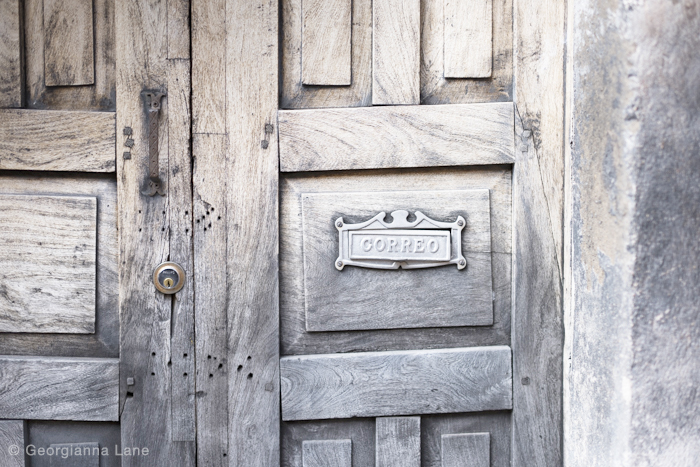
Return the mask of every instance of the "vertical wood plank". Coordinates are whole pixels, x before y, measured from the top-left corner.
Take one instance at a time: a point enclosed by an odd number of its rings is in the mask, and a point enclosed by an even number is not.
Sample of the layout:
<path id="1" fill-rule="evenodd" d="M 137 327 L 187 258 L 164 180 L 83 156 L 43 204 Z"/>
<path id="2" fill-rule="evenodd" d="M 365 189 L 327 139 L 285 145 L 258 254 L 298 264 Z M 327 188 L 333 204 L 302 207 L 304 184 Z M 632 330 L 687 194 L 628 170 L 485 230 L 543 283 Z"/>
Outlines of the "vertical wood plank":
<path id="1" fill-rule="evenodd" d="M 197 461 L 199 465 L 219 467 L 228 465 L 228 432 L 227 295 L 227 261 L 222 257 L 226 250 L 227 237 L 226 218 L 227 160 L 226 107 L 226 27 L 226 0 L 193 0 L 192 5 L 192 80 L 193 86 L 192 105 L 193 127 L 193 200 L 194 218 L 195 302 L 197 415 Z"/>
<path id="2" fill-rule="evenodd" d="M 351 85 L 351 0 L 302 0 L 302 83 L 306 85 Z"/>
<path id="3" fill-rule="evenodd" d="M 171 414 L 172 422 L 172 441 L 195 441 L 195 398 L 194 307 L 194 271 L 192 241 L 192 175 L 190 149 L 190 61 L 184 60 L 168 60 L 168 79 L 169 89 L 168 102 L 169 124 L 174 130 L 170 132 L 168 140 L 168 187 L 170 230 L 170 260 L 180 264 L 186 272 L 186 282 L 184 287 L 172 300 L 171 370 L 172 398 Z M 178 10 L 169 9 L 169 16 Z"/>
<path id="4" fill-rule="evenodd" d="M 17 108 L 23 106 L 23 61 L 21 17 L 21 9 L 20 0 L 5 0 L 0 3 L 0 108 Z"/>
<path id="5" fill-rule="evenodd" d="M 206 133 L 223 135 L 226 131 L 226 92 L 225 60 L 226 32 L 226 0 L 192 0 L 192 97 L 193 119 L 193 134 L 200 134 Z"/>
<path id="6" fill-rule="evenodd" d="M 226 285 L 227 261 L 221 257 L 226 250 L 227 235 L 226 222 L 226 135 L 214 134 L 194 134 L 193 151 L 195 158 L 193 179 L 194 201 L 195 303 L 196 316 L 197 406 L 197 448 L 198 465 L 221 466 L 228 465 L 228 438 L 228 388 L 227 341 Z"/>
<path id="7" fill-rule="evenodd" d="M 373 0 L 373 76 L 372 105 L 380 105 L 419 104 L 420 100 L 420 0 Z"/>
<path id="8" fill-rule="evenodd" d="M 94 83 L 93 23 L 93 7 L 92 0 L 43 0 L 44 36 L 44 69 L 46 86 L 66 86 L 89 85 Z"/>
<path id="9" fill-rule="evenodd" d="M 376 467 L 421 467 L 420 417 L 415 417 L 382 417 L 376 419 Z"/>
<path id="10" fill-rule="evenodd" d="M 445 78 L 485 78 L 491 76 L 492 66 L 492 20 L 493 0 L 444 0 L 444 74 Z"/>
<path id="11" fill-rule="evenodd" d="M 491 465 L 490 458 L 490 433 L 463 433 L 461 434 L 447 434 L 441 436 L 441 451 L 442 467 L 461 467 L 467 465 L 470 467 L 488 467 Z"/>
<path id="12" fill-rule="evenodd" d="M 190 59 L 190 0 L 168 0 L 168 59 Z"/>
<path id="13" fill-rule="evenodd" d="M 302 463 L 303 467 L 352 467 L 352 441 L 349 439 L 341 440 L 324 440 L 302 441 Z"/>
<path id="14" fill-rule="evenodd" d="M 22 420 L 0 420 L 0 465 L 7 467 L 25 467 L 24 447 L 25 445 L 24 434 L 24 424 Z M 15 451 L 15 447 L 19 448 L 19 452 Z M 13 451 L 10 450 L 12 446 Z"/>
<path id="15" fill-rule="evenodd" d="M 278 2 L 269 0 L 245 1 L 228 0 L 227 5 L 227 52 L 226 63 L 227 127 L 229 139 L 228 164 L 227 223 L 228 333 L 229 403 L 228 407 L 229 465 L 253 467 L 279 465 L 280 403 L 279 392 L 278 205 L 278 149 L 276 119 L 278 104 Z"/>
<path id="16" fill-rule="evenodd" d="M 514 279 L 512 324 L 513 368 L 513 466 L 546 466 L 562 464 L 562 402 L 563 342 L 562 283 L 559 273 L 555 245 L 548 219 L 549 212 L 541 166 L 534 147 L 532 132 L 526 132 L 516 107 L 515 129 L 517 146 L 513 177 L 513 206 L 514 222 L 513 275 Z"/>
<path id="17" fill-rule="evenodd" d="M 185 183 L 185 176 L 173 176 L 176 167 L 189 163 L 185 155 L 184 140 L 189 138 L 190 125 L 186 107 L 188 85 L 177 80 L 187 80 L 188 65 L 168 62 L 168 11 L 166 3 L 155 0 L 127 0 L 116 3 L 117 90 L 117 145 L 122 148 L 127 138 L 122 129 L 130 127 L 135 145 L 131 148 L 131 159 L 118 158 L 118 178 L 120 253 L 120 323 L 121 327 L 120 372 L 121 435 L 123 445 L 149 447 L 149 457 L 124 457 L 122 465 L 191 465 L 195 463 L 195 442 L 174 442 L 172 406 L 173 395 L 172 380 L 179 365 L 185 365 L 183 354 L 171 355 L 171 351 L 179 351 L 178 341 L 187 335 L 186 307 L 173 306 L 174 298 L 154 291 L 151 275 L 155 267 L 170 256 L 172 243 L 171 236 L 182 238 L 182 230 L 187 221 L 180 209 L 171 209 L 172 205 L 187 197 L 187 187 L 172 185 Z M 164 180 L 168 196 L 148 196 L 141 193 L 148 185 L 148 150 L 146 117 L 141 92 L 147 88 L 175 94 L 163 99 L 160 113 L 159 138 L 160 177 Z M 194 379 L 194 373 L 182 371 L 178 377 Z M 171 218 L 181 215 L 182 225 Z M 171 252 L 180 254 L 176 247 Z M 171 136 L 177 140 L 170 144 Z"/>
<path id="18" fill-rule="evenodd" d="M 555 251 L 560 271 L 563 271 L 563 250 L 564 174 L 565 168 L 564 157 L 565 97 L 564 84 L 566 17 L 566 5 L 556 0 L 537 1 L 529 0 L 514 0 L 514 34 L 515 54 L 514 79 L 514 99 L 523 122 L 523 128 L 531 131 L 535 150 L 539 160 L 543 185 L 548 205 L 548 218 L 555 244 Z"/>

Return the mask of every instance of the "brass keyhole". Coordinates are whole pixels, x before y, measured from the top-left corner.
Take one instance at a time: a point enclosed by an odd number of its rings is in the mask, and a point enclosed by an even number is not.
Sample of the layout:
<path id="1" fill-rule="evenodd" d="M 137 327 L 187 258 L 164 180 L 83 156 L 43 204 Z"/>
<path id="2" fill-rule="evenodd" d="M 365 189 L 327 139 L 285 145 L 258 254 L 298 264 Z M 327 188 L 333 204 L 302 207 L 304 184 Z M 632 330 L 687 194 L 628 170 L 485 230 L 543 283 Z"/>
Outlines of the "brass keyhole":
<path id="1" fill-rule="evenodd" d="M 159 292 L 166 294 L 175 294 L 183 288 L 185 284 L 185 272 L 181 266 L 173 262 L 166 262 L 159 265 L 154 272 L 153 277 L 153 281 L 156 288 Z"/>
<path id="2" fill-rule="evenodd" d="M 166 278 L 164 281 L 163 285 L 168 288 L 170 288 L 172 287 L 174 282 L 172 278 Z"/>

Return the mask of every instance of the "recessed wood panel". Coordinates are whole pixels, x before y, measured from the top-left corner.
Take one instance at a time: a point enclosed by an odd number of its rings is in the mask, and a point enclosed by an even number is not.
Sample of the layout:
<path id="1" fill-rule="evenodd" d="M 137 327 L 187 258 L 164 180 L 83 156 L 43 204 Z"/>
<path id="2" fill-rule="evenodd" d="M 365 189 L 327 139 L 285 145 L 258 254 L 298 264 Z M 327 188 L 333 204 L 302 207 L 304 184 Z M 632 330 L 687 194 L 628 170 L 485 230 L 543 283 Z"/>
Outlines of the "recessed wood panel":
<path id="1" fill-rule="evenodd" d="M 93 333 L 95 329 L 97 199 L 93 197 L 75 197 L 12 195 L 0 195 L 0 286 L 4 292 L 0 296 L 0 332 L 79 333 Z"/>
<path id="2" fill-rule="evenodd" d="M 287 175 L 282 179 L 280 213 L 280 308 L 282 354 L 290 355 L 426 348 L 460 347 L 476 345 L 508 345 L 510 341 L 511 303 L 511 247 L 512 241 L 511 218 L 511 170 L 507 167 L 486 167 L 480 168 L 420 169 L 396 171 L 362 171 Z M 412 189 L 425 191 L 487 189 L 490 193 L 494 320 L 491 326 L 454 327 L 377 330 L 370 332 L 351 331 L 307 332 L 304 290 L 302 195 L 306 193 L 370 193 Z"/>
<path id="3" fill-rule="evenodd" d="M 115 114 L 110 112 L 81 112 L 59 111 L 13 110 L 0 110 L 0 170 L 11 170 L 73 171 L 78 172 L 114 172 L 116 144 Z"/>
<path id="4" fill-rule="evenodd" d="M 491 465 L 490 458 L 490 433 L 464 433 L 462 434 L 446 434 L 441 436 L 442 446 L 441 450 L 442 458 L 442 467 L 462 467 L 467 465 L 471 467 L 488 467 Z"/>
<path id="5" fill-rule="evenodd" d="M 100 467 L 100 443 L 88 442 L 86 443 L 72 443 L 52 444 L 48 447 L 53 449 L 56 454 L 50 457 L 50 467 Z M 70 453 L 64 457 L 64 452 Z M 116 454 L 116 450 L 111 453 Z M 107 448 L 109 453 L 109 446 Z"/>
<path id="6" fill-rule="evenodd" d="M 376 419 L 376 458 L 375 467 L 421 467 L 421 439 L 420 416 L 413 417 L 380 417 Z"/>
<path id="7" fill-rule="evenodd" d="M 23 74 L 22 59 L 22 44 L 20 4 L 20 0 L 5 0 L 0 3 L 0 108 L 22 107 L 22 78 Z"/>
<path id="8" fill-rule="evenodd" d="M 24 430 L 24 422 L 21 420 L 0 420 L 0 464 L 4 467 L 24 467 L 25 465 L 23 452 L 25 443 Z M 20 450 L 13 452 L 9 452 L 10 446 L 15 446 Z"/>
<path id="9" fill-rule="evenodd" d="M 96 311 L 95 334 L 3 333 L 0 337 L 0 355 L 24 355 L 92 357 L 110 358 L 119 356 L 118 269 L 117 213 L 116 181 L 112 176 L 103 174 L 79 174 L 24 172 L 6 172 L 0 179 L 0 193 L 18 195 L 43 196 L 93 197 L 97 199 Z"/>
<path id="10" fill-rule="evenodd" d="M 351 0 L 303 0 L 302 5 L 303 16 L 302 33 L 302 84 L 307 85 L 351 85 L 351 14 L 352 4 Z"/>
<path id="11" fill-rule="evenodd" d="M 107 421 L 119 420 L 119 359 L 109 359 L 46 357 L 17 357 L 1 356 L 0 361 L 0 412 L 3 417 L 22 419 Z"/>
<path id="12" fill-rule="evenodd" d="M 420 104 L 420 0 L 373 0 L 373 66 L 372 105 Z"/>
<path id="13" fill-rule="evenodd" d="M 94 83 L 93 23 L 92 0 L 43 0 L 44 30 L 44 60 L 45 82 L 47 86 L 66 86 L 89 85 Z"/>
<path id="14" fill-rule="evenodd" d="M 461 190 L 457 191 L 410 191 L 355 193 L 311 193 L 302 195 L 302 212 L 306 323 L 306 331 L 324 331 L 461 326 L 483 326 L 493 324 L 493 305 L 491 255 L 490 200 L 488 190 Z M 461 234 L 462 251 L 467 263 L 466 269 L 460 270 L 454 264 L 435 268 L 384 270 L 347 266 L 342 270 L 336 270 L 335 261 L 339 254 L 338 233 L 334 224 L 340 216 L 348 224 L 367 221 L 381 212 L 389 213 L 399 209 L 406 209 L 412 214 L 419 211 L 433 219 L 453 223 L 461 214 L 466 220 L 466 225 Z"/>
<path id="15" fill-rule="evenodd" d="M 296 420 L 464 412 L 511 409 L 512 402 L 511 349 L 503 346 L 451 349 L 343 354 L 285 357 L 279 361 L 282 387 L 282 420 Z"/>
<path id="16" fill-rule="evenodd" d="M 445 18 L 444 31 L 444 78 L 485 78 L 491 76 L 492 62 L 492 0 L 444 0 L 444 14 Z"/>
<path id="17" fill-rule="evenodd" d="M 474 105 L 389 107 L 377 108 L 279 111 L 280 164 L 282 172 L 444 166 L 498 164 L 510 164 L 514 159 L 513 126 L 514 112 L 512 102 Z"/>
<path id="18" fill-rule="evenodd" d="M 282 0 L 281 5 L 282 9 L 281 16 L 282 38 L 280 42 L 281 50 L 281 60 L 282 86 L 279 107 L 290 109 L 332 107 L 354 107 L 371 105 L 372 87 L 372 0 L 353 0 L 351 20 L 351 83 L 347 86 L 318 86 L 302 84 L 302 29 L 303 15 L 302 0 Z"/>
<path id="19" fill-rule="evenodd" d="M 420 99 L 422 104 L 459 104 L 493 102 L 513 102 L 513 4 L 512 0 L 421 0 L 421 72 Z M 449 77 L 450 72 L 446 72 L 445 54 L 446 50 L 446 11 L 452 9 L 446 6 L 446 2 L 457 2 L 452 5 L 462 10 L 461 2 L 471 3 L 473 1 L 480 1 L 482 9 L 486 1 L 492 1 L 492 62 L 490 76 L 483 78 L 459 77 Z M 462 51 L 471 46 L 461 42 L 455 45 L 455 51 Z M 470 11 L 465 21 L 470 21 L 476 12 Z"/>
<path id="20" fill-rule="evenodd" d="M 303 467 L 352 467 L 352 441 L 348 439 L 340 440 L 319 440 L 305 441 L 302 443 L 303 457 Z"/>

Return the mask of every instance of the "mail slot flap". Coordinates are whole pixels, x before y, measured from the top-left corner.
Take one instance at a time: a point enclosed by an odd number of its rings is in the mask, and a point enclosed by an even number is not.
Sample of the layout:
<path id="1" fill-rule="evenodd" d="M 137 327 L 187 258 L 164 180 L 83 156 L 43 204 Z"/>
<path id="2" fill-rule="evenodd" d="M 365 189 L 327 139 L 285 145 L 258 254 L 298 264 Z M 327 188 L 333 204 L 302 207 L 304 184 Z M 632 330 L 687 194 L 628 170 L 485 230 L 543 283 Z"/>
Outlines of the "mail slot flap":
<path id="1" fill-rule="evenodd" d="M 323 331 L 489 325 L 493 324 L 490 210 L 490 193 L 488 189 L 468 190 L 368 192 L 360 193 L 302 193 L 303 250 L 306 324 L 306 331 Z"/>

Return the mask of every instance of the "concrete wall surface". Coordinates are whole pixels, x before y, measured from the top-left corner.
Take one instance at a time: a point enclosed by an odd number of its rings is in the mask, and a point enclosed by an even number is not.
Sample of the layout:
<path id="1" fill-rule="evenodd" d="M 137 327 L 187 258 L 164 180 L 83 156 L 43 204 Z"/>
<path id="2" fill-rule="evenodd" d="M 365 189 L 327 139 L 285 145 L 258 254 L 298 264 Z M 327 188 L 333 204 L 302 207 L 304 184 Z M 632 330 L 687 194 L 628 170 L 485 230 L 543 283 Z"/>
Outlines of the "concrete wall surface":
<path id="1" fill-rule="evenodd" d="M 571 292 L 567 333 L 568 361 L 566 367 L 565 465 L 569 467 L 614 466 L 700 466 L 700 0 L 580 0 L 570 3 L 572 75 L 569 82 L 572 106 L 571 117 Z"/>

